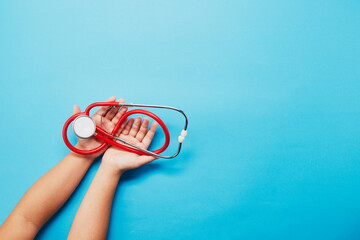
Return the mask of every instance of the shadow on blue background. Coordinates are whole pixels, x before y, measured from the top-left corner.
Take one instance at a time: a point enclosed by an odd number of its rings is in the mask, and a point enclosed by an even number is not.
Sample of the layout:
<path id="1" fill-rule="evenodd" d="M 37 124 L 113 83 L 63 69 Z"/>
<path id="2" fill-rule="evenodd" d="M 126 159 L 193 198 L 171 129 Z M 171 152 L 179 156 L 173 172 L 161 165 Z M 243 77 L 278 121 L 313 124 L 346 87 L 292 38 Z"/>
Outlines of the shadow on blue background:
<path id="1" fill-rule="evenodd" d="M 124 97 L 128 102 L 169 105 L 183 109 L 189 115 L 189 133 L 180 155 L 175 160 L 161 160 L 130 172 L 123 176 L 115 196 L 110 225 L 108 239 L 360 239 L 360 160 L 359 140 L 360 132 L 360 5 L 359 1 L 134 1 L 0 1 L 0 98 L 2 105 L 0 152 L 0 222 L 4 221 L 26 190 L 41 176 L 62 159 L 68 151 L 61 137 L 62 125 L 71 114 L 73 104 L 79 104 L 82 110 L 92 102 L 105 100 L 110 96 Z M 71 198 L 40 232 L 36 239 L 65 239 L 77 210 L 99 166 L 99 160 L 91 168 Z M 169 118 L 173 136 L 178 136 L 176 118 Z"/>

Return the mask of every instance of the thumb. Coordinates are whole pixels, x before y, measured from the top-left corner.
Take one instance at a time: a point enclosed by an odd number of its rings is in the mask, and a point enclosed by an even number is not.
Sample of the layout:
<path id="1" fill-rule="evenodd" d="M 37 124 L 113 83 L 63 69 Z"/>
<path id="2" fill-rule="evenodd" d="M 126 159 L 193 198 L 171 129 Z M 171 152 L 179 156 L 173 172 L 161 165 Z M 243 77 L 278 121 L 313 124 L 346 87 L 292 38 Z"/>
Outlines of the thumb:
<path id="1" fill-rule="evenodd" d="M 139 166 L 141 166 L 145 164 L 149 163 L 157 159 L 158 159 L 158 158 L 151 156 L 143 155 L 139 157 L 138 158 L 138 162 Z"/>
<path id="2" fill-rule="evenodd" d="M 75 104 L 73 107 L 73 115 L 81 112 L 81 111 L 79 106 Z"/>

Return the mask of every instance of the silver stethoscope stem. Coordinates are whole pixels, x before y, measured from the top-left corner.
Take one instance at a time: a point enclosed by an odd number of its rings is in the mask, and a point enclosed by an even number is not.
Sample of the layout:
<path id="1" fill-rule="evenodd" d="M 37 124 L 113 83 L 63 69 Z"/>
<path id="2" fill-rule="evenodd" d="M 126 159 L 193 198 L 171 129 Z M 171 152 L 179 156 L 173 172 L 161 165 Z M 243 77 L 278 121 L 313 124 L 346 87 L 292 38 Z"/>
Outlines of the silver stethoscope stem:
<path id="1" fill-rule="evenodd" d="M 180 136 L 178 137 L 183 139 L 181 141 L 179 140 L 178 150 L 175 154 L 171 156 L 167 156 L 154 153 L 146 149 L 142 148 L 139 147 L 123 139 L 113 135 L 112 134 L 113 138 L 123 143 L 150 155 L 157 158 L 161 158 L 170 159 L 175 157 L 179 154 L 181 149 L 182 143 L 187 133 L 188 118 L 187 117 L 185 113 L 181 110 L 173 107 L 158 105 L 135 104 L 130 103 L 119 103 L 119 111 L 123 106 L 129 107 L 133 107 L 152 108 L 156 108 L 173 110 L 179 112 L 184 116 L 185 120 L 185 124 Z M 104 116 L 112 107 L 111 107 L 102 115 Z M 101 120 L 101 125 L 102 123 L 102 118 Z M 103 129 L 106 131 L 104 127 Z"/>
<path id="2" fill-rule="evenodd" d="M 123 106 L 132 107 L 141 107 L 156 108 L 167 109 L 174 110 L 179 112 L 183 115 L 185 119 L 185 123 L 184 130 L 187 130 L 188 120 L 186 114 L 181 110 L 177 108 L 167 106 L 157 105 L 149 105 L 141 104 L 123 103 L 119 103 L 120 108 L 121 107 Z"/>

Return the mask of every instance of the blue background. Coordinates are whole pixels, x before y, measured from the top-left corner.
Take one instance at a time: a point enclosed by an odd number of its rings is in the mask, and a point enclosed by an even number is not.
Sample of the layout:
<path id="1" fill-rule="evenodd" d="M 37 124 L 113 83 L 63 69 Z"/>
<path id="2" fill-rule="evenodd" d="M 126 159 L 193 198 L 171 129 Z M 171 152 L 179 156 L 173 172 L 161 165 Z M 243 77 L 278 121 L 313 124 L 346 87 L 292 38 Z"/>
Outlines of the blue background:
<path id="1" fill-rule="evenodd" d="M 189 133 L 180 156 L 172 160 L 161 160 L 128 173 L 122 178 L 115 197 L 108 239 L 360 239 L 360 96 L 360 2 L 355 0 L 343 1 L 280 1 L 166 1 L 162 0 L 148 1 L 9 1 L 0 1 L 0 86 L 1 112 L 0 222 L 4 221 L 23 194 L 37 179 L 62 159 L 68 151 L 61 137 L 62 125 L 72 112 L 72 105 L 76 103 L 83 109 L 92 102 L 105 100 L 112 95 L 123 97 L 130 102 L 168 105 L 182 108 L 189 115 Z M 98 160 L 92 167 L 71 198 L 40 232 L 36 239 L 65 239 L 77 209 L 99 166 Z M 173 131 L 178 125 L 169 122 Z M 175 139 L 181 127 L 174 131 Z"/>

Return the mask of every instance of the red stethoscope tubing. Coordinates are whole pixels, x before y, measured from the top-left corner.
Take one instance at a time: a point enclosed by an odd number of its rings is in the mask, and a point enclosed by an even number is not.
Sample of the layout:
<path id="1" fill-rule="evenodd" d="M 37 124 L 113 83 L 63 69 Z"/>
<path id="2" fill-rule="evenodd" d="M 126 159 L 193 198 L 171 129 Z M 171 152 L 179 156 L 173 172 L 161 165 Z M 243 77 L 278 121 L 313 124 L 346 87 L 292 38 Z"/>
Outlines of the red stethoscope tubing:
<path id="1" fill-rule="evenodd" d="M 68 139 L 67 134 L 67 130 L 71 122 L 76 118 L 81 115 L 85 115 L 89 116 L 90 110 L 95 107 L 102 106 L 119 106 L 119 103 L 115 102 L 98 102 L 90 105 L 86 108 L 85 112 L 75 114 L 68 119 L 65 123 L 63 129 L 62 134 L 64 141 L 68 148 L 74 152 L 79 154 L 88 155 L 96 153 L 102 150 L 110 145 L 120 148 L 127 151 L 142 155 L 151 155 L 142 151 L 119 143 L 113 140 L 113 135 L 117 133 L 121 125 L 130 115 L 137 114 L 143 114 L 148 116 L 155 120 L 160 125 L 164 132 L 165 136 L 165 141 L 164 145 L 160 148 L 151 152 L 158 154 L 166 150 L 170 142 L 170 135 L 168 129 L 165 124 L 158 116 L 151 112 L 141 109 L 135 109 L 127 112 L 123 115 L 121 117 L 110 134 L 101 128 L 96 125 L 96 132 L 94 137 L 103 141 L 101 145 L 93 149 L 89 150 L 82 150 L 77 148 L 72 145 Z"/>

